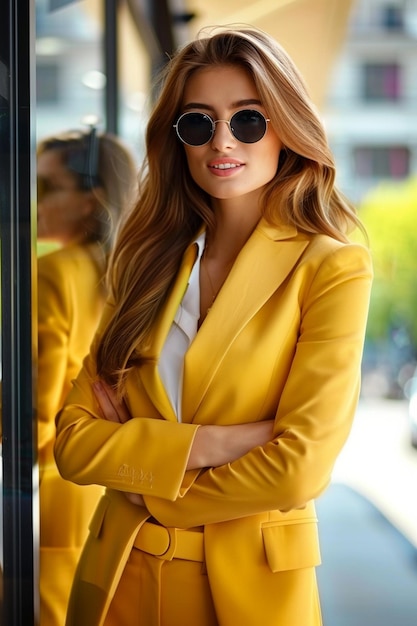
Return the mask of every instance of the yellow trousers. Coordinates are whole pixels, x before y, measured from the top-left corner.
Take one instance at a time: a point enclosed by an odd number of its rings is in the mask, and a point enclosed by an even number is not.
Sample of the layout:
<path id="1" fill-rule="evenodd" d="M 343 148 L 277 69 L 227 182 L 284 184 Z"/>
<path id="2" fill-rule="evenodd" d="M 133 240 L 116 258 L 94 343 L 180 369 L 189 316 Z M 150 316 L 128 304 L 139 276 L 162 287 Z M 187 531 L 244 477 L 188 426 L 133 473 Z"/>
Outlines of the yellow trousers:
<path id="1" fill-rule="evenodd" d="M 138 549 L 133 548 L 105 620 L 105 626 L 218 626 L 205 567 L 204 561 L 190 560 L 175 557 L 168 561 Z"/>
<path id="2" fill-rule="evenodd" d="M 62 479 L 55 465 L 51 463 L 43 470 L 39 493 L 40 509 L 40 554 L 39 558 L 40 578 L 40 626 L 64 626 L 69 596 L 76 567 L 82 547 L 87 536 L 89 520 L 103 491 L 103 487 L 93 486 L 80 486 Z"/>

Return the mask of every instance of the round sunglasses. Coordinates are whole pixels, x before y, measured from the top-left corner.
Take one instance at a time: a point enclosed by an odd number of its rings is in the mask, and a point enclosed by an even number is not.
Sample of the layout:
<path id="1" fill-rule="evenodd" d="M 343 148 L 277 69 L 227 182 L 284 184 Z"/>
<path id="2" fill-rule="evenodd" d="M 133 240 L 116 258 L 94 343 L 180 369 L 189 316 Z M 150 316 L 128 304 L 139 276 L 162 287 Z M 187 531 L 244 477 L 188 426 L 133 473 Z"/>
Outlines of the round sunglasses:
<path id="1" fill-rule="evenodd" d="M 228 120 L 213 120 L 208 114 L 197 112 L 186 112 L 181 115 L 173 126 L 180 140 L 185 144 L 191 146 L 201 146 L 210 142 L 213 137 L 217 123 L 224 122 L 229 125 L 229 130 L 238 141 L 249 144 L 257 142 L 262 139 L 266 132 L 267 128 L 267 124 L 270 120 L 257 110 L 245 109 L 237 112 Z"/>

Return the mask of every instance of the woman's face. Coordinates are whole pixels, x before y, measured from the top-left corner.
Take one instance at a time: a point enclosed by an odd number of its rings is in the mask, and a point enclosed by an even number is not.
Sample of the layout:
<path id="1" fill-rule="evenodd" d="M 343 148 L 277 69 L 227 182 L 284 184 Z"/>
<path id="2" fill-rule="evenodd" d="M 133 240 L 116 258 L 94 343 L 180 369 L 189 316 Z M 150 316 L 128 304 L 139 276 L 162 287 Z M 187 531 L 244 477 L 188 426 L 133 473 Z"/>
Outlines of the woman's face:
<path id="1" fill-rule="evenodd" d="M 37 161 L 38 195 L 38 224 L 37 231 L 39 239 L 58 241 L 64 245 L 85 235 L 85 225 L 94 208 L 94 202 L 91 192 L 79 189 L 77 178 L 62 162 L 60 153 L 56 150 L 51 149 L 39 154 Z"/>
<path id="2" fill-rule="evenodd" d="M 184 146 L 190 172 L 195 182 L 214 199 L 221 201 L 241 200 L 257 206 L 257 201 L 264 186 L 273 179 L 277 171 L 282 143 L 269 122 L 264 137 L 255 143 L 242 143 L 231 132 L 228 125 L 222 121 L 215 125 L 215 132 L 210 142 L 202 146 Z M 261 112 L 268 119 L 268 114 L 261 101 L 252 78 L 243 68 L 236 66 L 220 66 L 199 70 L 191 76 L 186 85 L 182 112 L 199 112 L 207 114 L 214 120 L 229 120 L 233 114 L 240 110 L 251 109 Z"/>

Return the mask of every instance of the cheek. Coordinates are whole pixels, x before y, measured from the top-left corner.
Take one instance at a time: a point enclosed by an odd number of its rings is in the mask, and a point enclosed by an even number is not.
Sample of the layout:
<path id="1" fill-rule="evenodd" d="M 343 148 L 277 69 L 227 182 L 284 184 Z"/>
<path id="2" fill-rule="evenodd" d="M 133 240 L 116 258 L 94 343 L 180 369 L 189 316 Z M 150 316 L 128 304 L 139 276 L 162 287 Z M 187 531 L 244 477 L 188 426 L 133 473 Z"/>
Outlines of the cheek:
<path id="1" fill-rule="evenodd" d="M 277 145 L 275 143 L 270 146 L 266 148 L 262 159 L 264 163 L 265 167 L 265 172 L 273 178 L 276 174 L 278 170 L 279 160 L 281 148 L 281 144 Z"/>
<path id="2" fill-rule="evenodd" d="M 185 150 L 188 167 L 190 174 L 194 181 L 198 184 L 201 177 L 203 171 L 202 160 L 197 158 L 199 156 L 195 152 L 199 150 L 196 148 L 190 149 L 188 146 Z"/>
<path id="3" fill-rule="evenodd" d="M 52 230 L 60 229 L 65 222 L 67 218 L 64 216 L 68 213 L 62 210 L 59 202 L 54 201 L 53 203 L 46 202 L 38 208 L 38 214 L 41 221 L 45 228 Z"/>
<path id="4" fill-rule="evenodd" d="M 44 220 L 49 220 L 53 213 L 52 209 L 49 204 L 46 200 L 44 200 L 40 202 L 39 201 L 37 209 L 38 217 L 40 217 Z"/>

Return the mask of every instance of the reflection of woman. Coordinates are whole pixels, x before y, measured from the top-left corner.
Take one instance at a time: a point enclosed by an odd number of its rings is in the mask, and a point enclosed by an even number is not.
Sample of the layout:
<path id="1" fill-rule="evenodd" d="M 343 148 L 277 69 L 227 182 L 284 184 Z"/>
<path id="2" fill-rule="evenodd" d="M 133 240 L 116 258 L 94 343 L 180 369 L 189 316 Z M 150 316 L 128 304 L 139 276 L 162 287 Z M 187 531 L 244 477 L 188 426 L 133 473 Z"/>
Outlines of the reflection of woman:
<path id="1" fill-rule="evenodd" d="M 348 434 L 358 400 L 361 359 L 371 280 L 370 255 L 364 246 L 348 243 L 346 231 L 357 223 L 353 210 L 334 187 L 334 164 L 323 129 L 290 58 L 270 37 L 254 29 L 220 32 L 187 45 L 173 59 L 147 130 L 147 162 L 138 203 L 120 232 L 110 273 L 112 293 L 93 347 L 57 421 L 56 459 L 63 476 L 82 484 L 98 483 L 108 487 L 94 515 L 75 579 L 66 626 L 318 626 L 321 622 L 314 567 L 320 560 L 313 499 L 327 487 L 334 462 Z"/>
<path id="2" fill-rule="evenodd" d="M 89 520 L 102 490 L 99 486 L 80 487 L 61 478 L 54 463 L 55 416 L 66 396 L 87 352 L 100 317 L 105 296 L 103 277 L 114 230 L 121 214 L 129 203 L 136 174 L 133 159 L 118 139 L 109 135 L 96 136 L 94 128 L 90 133 L 68 133 L 44 140 L 38 147 L 38 236 L 40 240 L 53 240 L 61 245 L 60 249 L 39 258 L 38 267 L 38 428 L 40 481 L 40 626 L 60 626 L 64 624 L 69 591 L 80 549 L 85 539 Z"/>

